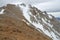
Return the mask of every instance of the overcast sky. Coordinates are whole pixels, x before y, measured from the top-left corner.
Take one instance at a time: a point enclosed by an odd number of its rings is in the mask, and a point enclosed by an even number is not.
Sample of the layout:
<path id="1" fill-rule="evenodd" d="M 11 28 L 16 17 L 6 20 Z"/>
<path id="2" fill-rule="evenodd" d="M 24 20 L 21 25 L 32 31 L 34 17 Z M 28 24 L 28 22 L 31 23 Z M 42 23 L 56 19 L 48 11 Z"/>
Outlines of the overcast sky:
<path id="1" fill-rule="evenodd" d="M 52 1 L 50 0 L 0 0 L 0 5 L 4 5 L 8 3 L 14 3 L 12 2 L 16 3 L 19 2 L 23 2 L 27 4 L 33 4 L 31 5 L 36 4 L 45 2 Z"/>
<path id="2" fill-rule="evenodd" d="M 41 3 L 36 5 L 38 8 L 46 11 L 53 12 L 60 12 L 60 0 L 52 0 L 52 1 Z"/>

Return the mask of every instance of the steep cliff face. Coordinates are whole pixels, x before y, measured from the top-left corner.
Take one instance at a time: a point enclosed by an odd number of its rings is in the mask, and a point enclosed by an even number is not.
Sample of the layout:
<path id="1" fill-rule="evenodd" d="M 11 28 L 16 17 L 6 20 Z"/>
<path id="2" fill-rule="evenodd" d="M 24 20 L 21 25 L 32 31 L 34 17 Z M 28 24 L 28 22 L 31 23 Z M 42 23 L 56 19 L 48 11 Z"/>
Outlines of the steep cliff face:
<path id="1" fill-rule="evenodd" d="M 0 8 L 4 9 L 4 11 L 0 12 L 3 14 L 0 14 L 0 40 L 53 40 L 51 38 L 41 32 L 36 29 L 34 25 L 29 22 L 24 15 L 24 12 L 22 10 L 24 9 L 20 8 L 23 6 L 18 7 L 20 6 L 11 5 L 13 4 L 9 4 L 6 6 Z M 25 9 L 25 11 L 26 11 L 26 10 Z M 27 16 L 27 18 L 28 18 L 28 17 Z M 31 20 L 32 20 L 32 19 L 31 18 Z"/>

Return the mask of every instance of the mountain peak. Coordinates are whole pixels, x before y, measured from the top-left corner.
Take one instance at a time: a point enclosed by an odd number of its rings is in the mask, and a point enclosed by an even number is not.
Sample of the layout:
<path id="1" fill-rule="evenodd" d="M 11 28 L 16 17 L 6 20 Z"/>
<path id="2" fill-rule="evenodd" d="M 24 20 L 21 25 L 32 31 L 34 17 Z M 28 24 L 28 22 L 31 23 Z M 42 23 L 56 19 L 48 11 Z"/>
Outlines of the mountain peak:
<path id="1" fill-rule="evenodd" d="M 35 30 L 35 26 L 30 23 L 25 17 L 24 14 L 25 14 L 22 8 L 21 7 L 23 6 L 18 6 L 10 4 L 6 4 L 8 5 L 0 8 L 5 9 L 3 13 L 5 13 L 1 15 L 0 13 L 0 39 L 3 40 L 50 40 L 52 39 L 47 36 L 48 35 L 43 34 L 36 29 Z M 23 5 L 22 3 L 21 5 Z"/>
<path id="2" fill-rule="evenodd" d="M 16 36 L 18 37 L 16 38 L 17 40 L 21 39 L 21 40 L 52 40 L 53 39 L 53 40 L 59 40 L 60 39 L 60 30 L 59 29 L 60 29 L 59 25 L 60 26 L 60 22 L 56 20 L 56 18 L 53 16 L 48 14 L 48 15 L 46 11 L 41 11 L 41 10 L 39 10 L 39 9 L 33 6 L 30 5 L 26 5 L 23 3 L 22 4 L 14 5 L 14 4 L 7 4 L 7 6 L 0 7 L 5 10 L 3 12 L 4 14 L 3 15 L 0 15 L 0 17 L 1 19 L 0 19 L 1 20 L 0 23 L 2 23 L 3 25 L 1 25 L 3 27 L 3 30 L 5 25 L 6 25 L 6 29 L 5 30 L 7 29 L 9 32 L 6 32 L 9 33 L 8 35 L 10 34 L 11 31 L 14 31 L 16 33 L 16 35 L 12 32 L 13 34 L 12 35 L 14 38 Z M 16 32 L 23 32 L 21 34 Z M 7 27 L 9 27 L 9 29 L 7 29 Z M 4 36 L 5 34 L 3 34 Z M 29 37 L 28 37 L 29 34 Z M 10 28 L 10 27 L 12 27 Z M 11 31 L 10 30 L 11 29 Z M 19 30 L 21 30 L 19 31 Z M 37 36 L 35 37 L 35 36 Z M 7 25 L 8 24 L 8 25 Z M 15 29 L 14 28 L 15 28 Z M 13 29 L 14 29 L 14 30 Z M 3 32 L 4 33 L 4 32 Z M 1 33 L 2 34 L 2 33 Z M 14 34 L 14 35 L 13 35 Z M 39 35 L 38 34 L 39 34 Z M 7 35 L 6 35 L 7 36 Z M 18 35 L 18 36 L 17 35 Z M 11 37 L 11 36 L 10 36 Z M 32 38 L 31 38 L 32 37 Z M 52 38 L 52 39 L 51 38 Z"/>

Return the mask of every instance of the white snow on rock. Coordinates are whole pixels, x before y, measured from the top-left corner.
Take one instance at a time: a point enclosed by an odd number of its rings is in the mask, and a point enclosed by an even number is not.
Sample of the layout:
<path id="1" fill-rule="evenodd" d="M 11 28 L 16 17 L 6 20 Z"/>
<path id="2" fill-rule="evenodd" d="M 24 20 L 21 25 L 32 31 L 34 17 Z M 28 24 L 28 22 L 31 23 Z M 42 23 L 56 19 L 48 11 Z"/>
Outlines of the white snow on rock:
<path id="1" fill-rule="evenodd" d="M 42 18 L 42 20 L 44 23 L 48 25 L 52 28 L 54 26 L 52 24 L 48 23 Z"/>
<path id="2" fill-rule="evenodd" d="M 51 20 L 52 18 L 52 16 L 50 15 L 48 15 Z"/>
<path id="3" fill-rule="evenodd" d="M 0 14 L 5 14 L 3 13 L 5 9 L 2 9 L 0 12 Z"/>
<path id="4" fill-rule="evenodd" d="M 37 30 L 38 28 L 42 30 L 43 32 L 54 40 L 60 40 L 60 39 L 58 39 L 53 31 L 49 32 L 49 31 L 43 28 L 44 26 L 38 22 L 39 23 L 31 22 L 30 17 L 31 14 L 33 16 L 29 10 L 29 6 L 26 5 L 26 7 L 22 6 L 20 6 L 21 8 L 22 11 L 23 9 L 23 14 L 26 19 L 33 25 L 34 25 Z M 47 19 L 44 20 L 42 17 L 42 21 L 46 24 L 52 28 L 53 26 L 54 25 L 50 24 L 50 19 L 49 21 L 48 19 L 49 22 L 48 24 L 45 20 L 47 20 Z M 49 18 L 52 19 L 52 16 L 49 15 Z M 28 23 L 27 23 L 28 25 L 30 24 Z M 39 29 L 38 31 L 40 31 Z M 29 14 L 30 14 L 30 15 L 29 16 Z M 25 22 L 26 22 L 26 21 L 25 20 Z"/>

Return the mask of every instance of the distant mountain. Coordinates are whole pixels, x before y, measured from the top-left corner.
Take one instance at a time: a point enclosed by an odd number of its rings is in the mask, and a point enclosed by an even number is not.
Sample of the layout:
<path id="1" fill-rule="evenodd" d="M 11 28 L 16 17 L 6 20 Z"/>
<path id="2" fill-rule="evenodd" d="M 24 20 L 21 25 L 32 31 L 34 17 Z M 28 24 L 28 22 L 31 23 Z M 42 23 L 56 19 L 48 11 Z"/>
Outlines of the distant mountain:
<path id="1" fill-rule="evenodd" d="M 44 11 L 44 12 L 40 10 L 35 7 L 30 5 L 20 4 L 15 5 L 13 4 L 7 4 L 7 6 L 0 7 L 5 10 L 1 13 L 5 13 L 4 14 L 0 14 L 0 36 L 1 34 L 0 39 L 3 40 L 1 39 L 5 40 L 9 40 L 7 39 L 12 40 L 60 40 L 60 22 L 53 16 L 46 13 L 48 12 Z"/>
<path id="2" fill-rule="evenodd" d="M 58 17 L 57 18 L 59 21 L 60 19 L 59 17 Z"/>

